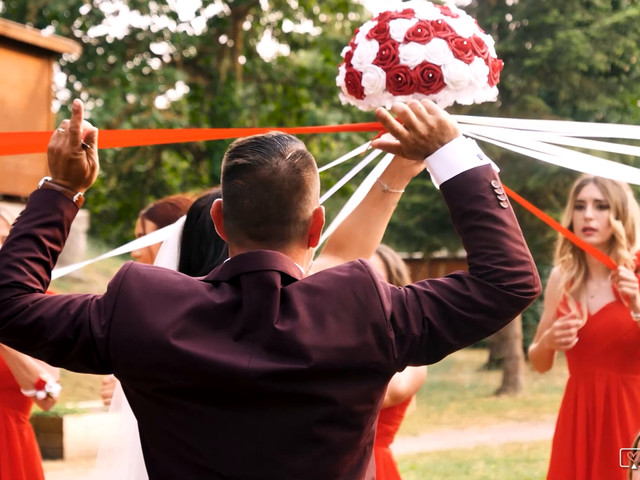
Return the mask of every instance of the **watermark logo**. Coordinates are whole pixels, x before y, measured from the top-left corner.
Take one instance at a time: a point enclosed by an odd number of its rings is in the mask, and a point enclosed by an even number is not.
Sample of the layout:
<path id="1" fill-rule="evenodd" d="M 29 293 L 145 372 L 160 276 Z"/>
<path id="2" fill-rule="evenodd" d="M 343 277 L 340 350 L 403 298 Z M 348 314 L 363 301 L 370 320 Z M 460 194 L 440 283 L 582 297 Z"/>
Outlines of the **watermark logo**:
<path id="1" fill-rule="evenodd" d="M 619 456 L 620 467 L 625 468 L 630 468 L 633 470 L 638 470 L 640 467 L 640 448 L 621 448 Z"/>

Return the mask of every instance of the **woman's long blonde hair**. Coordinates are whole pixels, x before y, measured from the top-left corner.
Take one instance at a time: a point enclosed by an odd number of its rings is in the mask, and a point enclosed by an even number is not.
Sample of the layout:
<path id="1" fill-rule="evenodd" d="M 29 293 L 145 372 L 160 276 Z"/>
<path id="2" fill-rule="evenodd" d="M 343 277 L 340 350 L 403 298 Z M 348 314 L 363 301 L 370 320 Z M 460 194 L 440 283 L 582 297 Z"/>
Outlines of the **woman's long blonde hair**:
<path id="1" fill-rule="evenodd" d="M 604 252 L 617 264 L 635 270 L 635 254 L 637 250 L 638 234 L 638 229 L 640 225 L 640 209 L 628 184 L 621 182 L 585 174 L 579 177 L 572 186 L 561 224 L 573 232 L 572 220 L 577 197 L 585 186 L 593 184 L 599 189 L 609 204 L 610 208 L 610 220 L 613 232 L 612 236 Z M 588 269 L 585 252 L 563 236 L 559 235 L 555 251 L 554 265 L 559 267 L 562 274 L 561 286 L 567 300 L 569 308 L 573 313 L 582 311 L 581 316 L 586 317 L 585 298 L 585 288 L 588 275 Z"/>

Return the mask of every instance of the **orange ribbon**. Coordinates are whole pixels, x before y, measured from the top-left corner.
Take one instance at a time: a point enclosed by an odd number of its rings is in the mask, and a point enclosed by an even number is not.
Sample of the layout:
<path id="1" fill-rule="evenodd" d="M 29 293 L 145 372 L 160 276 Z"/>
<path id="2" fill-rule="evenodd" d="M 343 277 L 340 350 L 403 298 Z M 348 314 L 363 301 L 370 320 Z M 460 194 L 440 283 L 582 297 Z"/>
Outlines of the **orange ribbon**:
<path id="1" fill-rule="evenodd" d="M 383 129 L 382 125 L 378 122 L 338 125 L 299 127 L 229 128 L 158 129 L 114 130 L 99 130 L 99 139 L 100 149 L 193 142 L 237 138 L 276 130 L 292 134 L 336 133 L 341 132 L 377 132 Z M 47 146 L 53 132 L 49 131 L 37 131 L 35 132 L 0 132 L 0 156 L 39 153 L 47 152 Z"/>
<path id="2" fill-rule="evenodd" d="M 617 264 L 608 256 L 602 252 L 578 237 L 577 235 L 562 225 L 544 212 L 539 209 L 518 194 L 507 187 L 503 183 L 503 188 L 510 197 L 526 209 L 577 246 L 612 270 L 617 268 Z"/>

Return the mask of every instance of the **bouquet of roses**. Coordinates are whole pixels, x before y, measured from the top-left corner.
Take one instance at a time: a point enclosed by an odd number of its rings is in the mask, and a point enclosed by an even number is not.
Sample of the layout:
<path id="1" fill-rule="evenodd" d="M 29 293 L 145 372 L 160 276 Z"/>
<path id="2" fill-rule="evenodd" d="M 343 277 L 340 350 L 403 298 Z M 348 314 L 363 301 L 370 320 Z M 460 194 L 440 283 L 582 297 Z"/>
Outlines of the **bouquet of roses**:
<path id="1" fill-rule="evenodd" d="M 350 103 L 363 110 L 372 110 L 379 106 L 390 107 L 393 102 L 428 98 L 444 109 L 456 102 L 466 105 L 496 100 L 498 93 L 497 84 L 504 63 L 497 58 L 492 37 L 481 30 L 475 19 L 453 5 L 438 5 L 426 0 L 413 0 L 399 4 L 396 9 L 383 12 L 360 27 L 349 44 L 342 52 L 344 62 L 340 65 L 336 83 L 341 90 L 340 97 L 343 104 Z"/>

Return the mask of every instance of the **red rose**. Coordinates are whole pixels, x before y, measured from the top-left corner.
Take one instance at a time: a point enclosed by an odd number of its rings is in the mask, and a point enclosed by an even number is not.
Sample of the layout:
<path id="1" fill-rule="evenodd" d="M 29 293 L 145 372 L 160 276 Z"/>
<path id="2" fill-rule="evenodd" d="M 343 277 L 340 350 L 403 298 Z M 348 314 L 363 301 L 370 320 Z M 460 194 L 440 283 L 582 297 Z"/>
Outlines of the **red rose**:
<path id="1" fill-rule="evenodd" d="M 433 29 L 435 36 L 446 40 L 447 39 L 454 36 L 457 36 L 457 34 L 451 26 L 446 22 L 441 19 L 430 22 Z"/>
<path id="2" fill-rule="evenodd" d="M 45 390 L 46 384 L 46 380 L 41 377 L 34 383 L 34 389 L 37 391 L 41 391 Z"/>
<path id="3" fill-rule="evenodd" d="M 351 63 L 352 58 L 354 54 L 354 52 L 353 48 L 350 48 L 345 54 L 344 59 L 344 63 L 348 66 L 352 66 Z"/>
<path id="4" fill-rule="evenodd" d="M 352 96 L 358 99 L 364 99 L 365 97 L 364 89 L 361 82 L 362 78 L 361 72 L 351 67 L 347 67 L 345 74 L 345 85 L 348 93 Z"/>
<path id="5" fill-rule="evenodd" d="M 382 22 L 387 23 L 392 20 L 397 19 L 403 18 L 408 19 L 414 18 L 415 14 L 414 9 L 407 8 L 400 12 L 392 11 L 386 11 L 379 14 L 376 18 L 378 22 Z"/>
<path id="6" fill-rule="evenodd" d="M 394 12 L 392 15 L 392 19 L 398 19 L 402 18 L 407 19 L 411 19 L 415 17 L 415 12 L 414 10 L 410 8 L 406 8 L 400 12 Z"/>
<path id="7" fill-rule="evenodd" d="M 398 63 L 398 43 L 392 40 L 388 40 L 388 41 L 379 45 L 379 49 L 376 58 L 373 62 L 374 65 L 376 65 L 386 71 Z"/>
<path id="8" fill-rule="evenodd" d="M 416 84 L 411 68 L 405 65 L 397 65 L 387 71 L 386 83 L 386 87 L 389 92 L 394 95 L 408 95 L 413 94 L 416 90 Z"/>
<path id="9" fill-rule="evenodd" d="M 421 20 L 413 26 L 407 30 L 404 38 L 404 42 L 415 42 L 421 44 L 427 44 L 434 36 L 434 30 L 430 21 Z"/>
<path id="10" fill-rule="evenodd" d="M 456 13 L 453 13 L 449 7 L 445 5 L 435 5 L 440 11 L 443 15 L 453 18 L 457 18 L 460 16 Z"/>
<path id="11" fill-rule="evenodd" d="M 496 86 L 500 79 L 500 73 L 504 65 L 503 61 L 492 57 L 489 57 L 487 64 L 489 68 L 488 83 L 491 87 Z"/>
<path id="12" fill-rule="evenodd" d="M 489 50 L 487 45 L 482 38 L 474 34 L 469 40 L 471 43 L 473 50 L 477 56 L 481 58 L 486 60 L 489 55 Z"/>
<path id="13" fill-rule="evenodd" d="M 423 60 L 414 70 L 414 75 L 417 86 L 417 92 L 427 95 L 436 94 L 446 87 L 443 74 L 439 66 Z"/>
<path id="14" fill-rule="evenodd" d="M 379 20 L 375 27 L 373 28 L 367 33 L 366 38 L 371 40 L 372 39 L 382 43 L 389 39 L 389 24 L 386 22 L 380 22 Z"/>
<path id="15" fill-rule="evenodd" d="M 468 64 L 472 63 L 475 57 L 475 53 L 471 42 L 467 39 L 462 37 L 457 36 L 448 38 L 447 41 L 452 52 L 454 57 Z"/>

